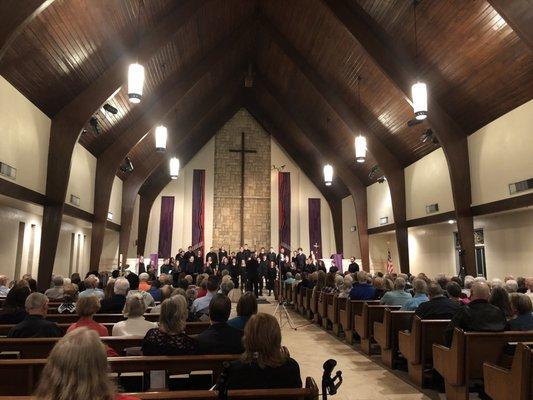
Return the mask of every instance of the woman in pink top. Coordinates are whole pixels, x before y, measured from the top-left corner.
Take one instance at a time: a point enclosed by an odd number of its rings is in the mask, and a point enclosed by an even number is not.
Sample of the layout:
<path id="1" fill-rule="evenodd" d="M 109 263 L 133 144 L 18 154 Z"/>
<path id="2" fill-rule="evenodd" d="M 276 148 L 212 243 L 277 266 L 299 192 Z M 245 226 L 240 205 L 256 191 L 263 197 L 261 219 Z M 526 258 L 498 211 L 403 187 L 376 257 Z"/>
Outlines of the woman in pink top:
<path id="1" fill-rule="evenodd" d="M 103 325 L 94 321 L 93 318 L 94 314 L 98 312 L 100 308 L 100 303 L 99 299 L 95 296 L 89 296 L 85 297 L 80 297 L 76 303 L 76 312 L 80 318 L 77 322 L 70 325 L 67 331 L 67 333 L 81 327 L 86 327 L 97 332 L 101 336 L 109 336 L 107 328 Z"/>

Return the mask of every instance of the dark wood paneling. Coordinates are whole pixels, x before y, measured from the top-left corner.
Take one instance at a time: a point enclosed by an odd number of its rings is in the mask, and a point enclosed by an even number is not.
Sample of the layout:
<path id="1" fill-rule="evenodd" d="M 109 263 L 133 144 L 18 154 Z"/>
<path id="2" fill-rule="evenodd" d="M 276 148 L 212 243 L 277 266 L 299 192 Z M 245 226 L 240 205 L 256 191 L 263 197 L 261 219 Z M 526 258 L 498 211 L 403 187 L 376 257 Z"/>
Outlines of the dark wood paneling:
<path id="1" fill-rule="evenodd" d="M 453 211 L 449 211 L 451 212 L 442 213 L 419 218 L 415 219 L 407 220 L 407 227 L 414 227 L 433 224 L 444 222 L 455 219 L 457 214 Z"/>
<path id="2" fill-rule="evenodd" d="M 484 204 L 472 206 L 472 213 L 474 216 L 478 216 L 517 209 L 527 207 L 533 206 L 533 193 L 528 193 L 530 194 L 526 194 Z"/>
<path id="3" fill-rule="evenodd" d="M 27 202 L 39 205 L 44 205 L 46 202 L 46 196 L 40 193 L 19 185 L 6 179 L 0 178 L 0 194 L 16 199 Z"/>
<path id="4" fill-rule="evenodd" d="M 381 233 L 395 231 L 396 227 L 397 226 L 393 223 L 377 227 L 371 228 L 368 229 L 368 233 L 369 235 L 373 235 Z M 403 266 L 401 266 L 402 268 L 401 267 L 402 272 L 410 272 L 404 270 Z"/>
<path id="5" fill-rule="evenodd" d="M 515 0 L 511 1 L 505 0 L 487 0 L 490 4 L 503 18 L 513 29 L 520 38 L 528 45 L 531 50 L 533 50 L 533 5 L 530 0 Z"/>

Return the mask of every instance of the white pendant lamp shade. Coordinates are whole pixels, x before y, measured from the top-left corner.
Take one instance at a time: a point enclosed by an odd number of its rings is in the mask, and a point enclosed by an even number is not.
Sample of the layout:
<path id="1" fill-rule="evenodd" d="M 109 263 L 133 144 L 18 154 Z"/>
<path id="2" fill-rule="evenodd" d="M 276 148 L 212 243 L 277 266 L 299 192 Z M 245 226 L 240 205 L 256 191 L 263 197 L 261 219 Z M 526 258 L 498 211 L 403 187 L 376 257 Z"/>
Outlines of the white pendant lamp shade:
<path id="1" fill-rule="evenodd" d="M 179 161 L 180 160 L 175 157 L 174 157 L 170 159 L 169 168 L 170 166 L 170 173 L 171 179 L 175 179 L 174 180 L 178 178 L 180 165 Z"/>
<path id="2" fill-rule="evenodd" d="M 143 66 L 137 63 L 129 65 L 128 74 L 128 95 L 130 102 L 135 103 L 139 103 L 141 100 L 143 92 L 144 79 L 145 75 Z"/>
<path id="3" fill-rule="evenodd" d="M 156 151 L 159 152 L 164 152 L 166 148 L 167 138 L 167 129 L 165 126 L 161 125 L 156 127 L 155 133 Z"/>
<path id="4" fill-rule="evenodd" d="M 422 120 L 426 118 L 428 113 L 427 96 L 427 87 L 425 83 L 419 81 L 412 85 L 412 99 L 414 112 L 416 120 Z"/>
<path id="5" fill-rule="evenodd" d="M 331 186 L 333 177 L 333 167 L 330 165 L 328 164 L 324 166 L 324 175 L 325 185 L 327 186 Z"/>
<path id="6" fill-rule="evenodd" d="M 355 138 L 355 148 L 356 160 L 358 163 L 362 163 L 365 161 L 367 148 L 366 140 L 367 139 L 363 136 L 360 135 Z"/>

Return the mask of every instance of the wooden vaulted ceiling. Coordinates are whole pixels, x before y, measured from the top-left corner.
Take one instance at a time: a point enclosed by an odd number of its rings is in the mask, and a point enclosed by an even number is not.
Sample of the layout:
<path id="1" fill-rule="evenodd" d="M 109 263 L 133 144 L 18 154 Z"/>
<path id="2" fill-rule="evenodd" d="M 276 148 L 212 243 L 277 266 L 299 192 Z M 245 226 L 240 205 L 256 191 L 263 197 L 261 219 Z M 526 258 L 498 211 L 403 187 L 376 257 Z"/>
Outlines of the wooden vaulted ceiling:
<path id="1" fill-rule="evenodd" d="M 273 96 L 283 100 L 316 131 L 323 133 L 320 138 L 344 163 L 356 179 L 366 185 L 373 183 L 379 175 L 369 179 L 370 170 L 378 163 L 371 153 L 364 164 L 354 163 L 354 131 L 338 113 L 308 75 L 315 74 L 333 89 L 340 102 L 359 118 L 395 161 L 405 167 L 437 148 L 438 144 L 420 141 L 420 136 L 429 128 L 425 122 L 411 128 L 405 123 L 412 118 L 412 109 L 404 96 L 333 13 L 325 0 L 203 0 L 197 10 L 145 64 L 146 76 L 143 101 L 138 106 L 128 102 L 126 84 L 108 101 L 119 110 L 117 116 L 94 110 L 101 129 L 100 136 L 87 124 L 78 141 L 98 158 L 180 77 L 215 51 L 224 38 L 233 41 L 185 93 L 162 121 L 170 128 L 169 146 L 190 146 L 174 150 L 188 159 L 198 150 L 185 135 L 197 129 L 204 132 L 206 127 L 197 127 L 205 116 L 200 110 L 211 113 L 230 99 L 221 97 L 220 90 L 238 91 L 238 106 L 246 107 L 270 133 L 281 131 L 287 134 L 277 139 L 318 185 L 322 182 L 322 165 L 327 161 L 307 132 L 298 129 L 273 100 Z M 168 0 L 144 0 L 139 29 L 137 20 L 138 0 L 83 0 L 27 1 L 29 10 L 38 10 L 22 25 L 24 10 L 19 10 L 10 0 L 2 3 L 0 22 L 11 21 L 22 28 L 0 55 L 0 73 L 48 116 L 52 117 L 138 42 L 184 2 Z M 417 8 L 418 48 L 417 68 L 429 85 L 430 93 L 467 135 L 533 97 L 533 51 L 485 0 L 422 0 Z M 414 58 L 413 9 L 411 0 L 343 0 L 352 10 L 363 9 L 409 56 Z M 140 191 L 151 191 L 169 181 L 163 156 L 156 153 L 152 130 L 133 146 L 126 149 L 136 169 L 136 178 L 146 182 Z M 250 63 L 257 83 L 252 90 L 243 90 L 243 77 Z M 335 188 L 327 189 L 328 196 L 339 199 L 349 192 L 338 179 Z M 116 171 L 124 181 L 132 175 Z"/>

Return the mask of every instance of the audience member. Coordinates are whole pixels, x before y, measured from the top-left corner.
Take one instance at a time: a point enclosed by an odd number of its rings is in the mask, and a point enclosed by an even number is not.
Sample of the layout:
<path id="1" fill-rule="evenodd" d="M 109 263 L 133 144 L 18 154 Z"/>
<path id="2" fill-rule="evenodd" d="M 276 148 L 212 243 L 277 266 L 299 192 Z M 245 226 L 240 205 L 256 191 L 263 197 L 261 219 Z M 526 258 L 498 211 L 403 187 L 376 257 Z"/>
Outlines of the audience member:
<path id="1" fill-rule="evenodd" d="M 48 298 L 43 294 L 36 292 L 31 294 L 26 298 L 25 307 L 27 315 L 23 321 L 19 323 L 8 332 L 8 337 L 13 338 L 48 337 L 60 337 L 63 333 L 57 324 L 45 319 L 48 309 Z"/>
<path id="2" fill-rule="evenodd" d="M 394 290 L 386 292 L 380 300 L 380 304 L 389 305 L 395 305 L 404 306 L 408 301 L 412 300 L 411 294 L 405 291 L 406 282 L 403 277 L 397 277 L 394 283 Z"/>
<path id="3" fill-rule="evenodd" d="M 180 295 L 169 298 L 162 302 L 158 327 L 149 330 L 143 340 L 142 347 L 142 351 L 144 355 L 185 355 L 197 353 L 197 342 L 189 336 L 185 334 L 185 329 L 188 313 L 186 300 L 183 296 Z"/>
<path id="4" fill-rule="evenodd" d="M 496 286 L 491 291 L 489 299 L 489 303 L 501 309 L 504 313 L 506 318 L 510 319 L 513 315 L 510 301 L 508 293 L 503 286 Z"/>
<path id="5" fill-rule="evenodd" d="M 204 296 L 195 300 L 194 301 L 191 307 L 191 312 L 195 317 L 200 319 L 203 314 L 208 314 L 209 310 L 209 305 L 211 300 L 214 296 L 218 290 L 218 281 L 216 277 L 212 275 L 207 278 L 206 288 L 208 293 Z"/>
<path id="6" fill-rule="evenodd" d="M 108 332 L 107 328 L 103 325 L 94 321 L 93 318 L 94 314 L 98 312 L 100 308 L 100 300 L 95 296 L 89 296 L 81 297 L 81 295 L 76 303 L 76 312 L 79 317 L 78 321 L 70 325 L 67 331 L 68 333 L 78 328 L 82 327 L 86 327 L 90 329 L 94 330 L 101 336 L 108 336 Z"/>
<path id="7" fill-rule="evenodd" d="M 224 294 L 216 294 L 212 299 L 209 306 L 210 327 L 197 336 L 199 354 L 241 354 L 244 350 L 241 342 L 243 331 L 233 327 L 228 324 L 228 319 L 231 312 L 231 302 Z M 252 297 L 256 298 L 252 293 Z"/>
<path id="8" fill-rule="evenodd" d="M 419 305 L 430 300 L 427 295 L 427 286 L 426 282 L 422 279 L 414 279 L 413 286 L 414 296 L 409 300 L 402 306 L 401 310 L 406 311 L 413 311 L 417 309 Z"/>
<path id="9" fill-rule="evenodd" d="M 30 289 L 30 292 L 33 293 L 38 292 L 37 285 L 37 281 L 31 277 L 27 279 L 27 282 Z"/>
<path id="10" fill-rule="evenodd" d="M 466 293 L 467 298 L 470 298 L 470 293 L 472 285 L 474 282 L 474 277 L 470 275 L 466 275 L 464 279 L 464 288 L 462 291 L 465 295 Z"/>
<path id="11" fill-rule="evenodd" d="M 161 288 L 164 285 L 158 279 L 154 279 L 151 281 L 151 285 L 148 291 L 149 295 L 150 294 L 156 303 L 162 301 Z"/>
<path id="12" fill-rule="evenodd" d="M 146 292 L 150 290 L 151 285 L 148 282 L 148 281 L 150 277 L 148 273 L 144 272 L 139 274 L 139 290 Z"/>
<path id="13" fill-rule="evenodd" d="M 428 288 L 429 301 L 421 303 L 415 311 L 415 315 L 422 319 L 450 319 L 461 309 L 461 305 L 457 302 L 446 297 L 440 285 L 436 283 L 431 283 Z"/>
<path id="14" fill-rule="evenodd" d="M 89 275 L 84 281 L 84 285 L 85 289 L 79 293 L 79 298 L 85 297 L 96 296 L 100 300 L 104 300 L 104 293 L 102 289 L 98 288 L 99 280 L 95 275 Z"/>
<path id="15" fill-rule="evenodd" d="M 470 301 L 463 293 L 460 286 L 457 282 L 453 281 L 451 281 L 447 284 L 446 288 L 446 292 L 448 296 L 448 298 L 462 305 L 468 304 Z"/>
<path id="16" fill-rule="evenodd" d="M 284 281 L 285 284 L 291 285 L 293 284 L 295 280 L 291 272 L 287 272 L 286 275 L 286 279 Z"/>
<path id="17" fill-rule="evenodd" d="M 0 297 L 6 297 L 9 291 L 9 288 L 7 287 L 8 283 L 8 277 L 5 275 L 0 275 Z"/>
<path id="18" fill-rule="evenodd" d="M 343 287 L 341 291 L 339 293 L 339 298 L 346 298 L 348 297 L 353 285 L 353 280 L 352 275 L 348 274 L 343 278 Z"/>
<path id="19" fill-rule="evenodd" d="M 527 277 L 525 281 L 525 285 L 527 289 L 528 290 L 524 293 L 529 296 L 532 301 L 533 301 L 533 277 Z"/>
<path id="20" fill-rule="evenodd" d="M 376 289 L 372 285 L 367 282 L 367 273 L 364 271 L 358 271 L 356 275 L 357 279 L 357 283 L 354 284 L 349 294 L 350 300 L 374 300 L 376 293 Z"/>
<path id="21" fill-rule="evenodd" d="M 246 324 L 252 315 L 256 314 L 258 310 L 257 300 L 253 294 L 254 293 L 247 292 L 242 295 L 237 304 L 237 317 L 232 318 L 228 322 L 229 325 L 243 332 Z"/>
<path id="22" fill-rule="evenodd" d="M 10 290 L 7 295 L 0 314 L 0 324 L 17 324 L 25 319 L 26 315 L 25 303 L 27 298 L 30 294 L 30 290 L 27 281 L 21 280 L 14 285 Z"/>
<path id="23" fill-rule="evenodd" d="M 78 293 L 77 286 L 71 283 L 64 285 L 63 290 L 63 302 L 58 306 L 57 311 L 60 314 L 67 313 L 71 313 L 69 314 L 75 313 L 75 301 L 76 303 Z"/>
<path id="24" fill-rule="evenodd" d="M 53 277 L 52 282 L 52 287 L 46 290 L 44 294 L 51 300 L 58 300 L 63 298 L 63 289 L 64 281 L 62 276 L 57 275 Z"/>
<path id="25" fill-rule="evenodd" d="M 453 336 L 453 332 L 455 328 L 460 328 L 466 331 L 496 332 L 504 330 L 507 322 L 503 311 L 499 308 L 493 305 L 489 304 L 488 300 L 490 296 L 490 289 L 487 283 L 479 280 L 472 285 L 471 292 L 471 302 L 467 305 L 461 307 L 451 320 L 444 332 L 446 345 L 450 347 Z"/>
<path id="26" fill-rule="evenodd" d="M 123 312 L 124 317 L 126 317 L 126 320 L 117 322 L 112 329 L 112 336 L 119 336 L 132 335 L 139 336 L 145 336 L 149 329 L 156 328 L 158 324 L 145 320 L 144 315 L 146 308 L 144 301 L 140 296 L 136 295 L 127 299 Z"/>
<path id="27" fill-rule="evenodd" d="M 510 279 L 505 281 L 504 287 L 507 291 L 509 293 L 514 293 L 518 292 L 518 283 L 517 281 L 513 279 Z"/>
<path id="28" fill-rule="evenodd" d="M 508 322 L 508 329 L 515 331 L 533 331 L 533 310 L 532 303 L 531 299 L 527 295 L 519 293 L 514 293 L 511 298 L 512 307 L 515 317 Z"/>
<path id="29" fill-rule="evenodd" d="M 113 286 L 113 296 L 109 299 L 104 299 L 101 303 L 100 313 L 120 313 L 123 311 L 126 301 L 126 296 L 129 290 L 130 285 L 127 279 L 120 277 L 114 281 Z"/>
<path id="30" fill-rule="evenodd" d="M 173 291 L 173 287 L 169 285 L 165 285 L 160 289 L 161 295 L 161 302 L 162 302 L 167 299 L 171 297 Z M 157 314 L 161 313 L 160 312 L 161 307 L 161 303 L 160 304 L 155 306 L 150 309 L 150 313 Z M 186 298 L 187 300 L 187 295 Z M 192 300 L 191 303 L 192 305 Z"/>
<path id="31" fill-rule="evenodd" d="M 147 308 L 155 305 L 155 302 L 153 298 L 149 293 L 145 291 L 139 290 L 139 286 L 140 282 L 139 277 L 133 273 L 129 273 L 126 277 L 129 283 L 130 289 L 127 294 L 127 298 L 137 294 L 141 296 L 143 299 Z"/>

